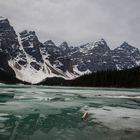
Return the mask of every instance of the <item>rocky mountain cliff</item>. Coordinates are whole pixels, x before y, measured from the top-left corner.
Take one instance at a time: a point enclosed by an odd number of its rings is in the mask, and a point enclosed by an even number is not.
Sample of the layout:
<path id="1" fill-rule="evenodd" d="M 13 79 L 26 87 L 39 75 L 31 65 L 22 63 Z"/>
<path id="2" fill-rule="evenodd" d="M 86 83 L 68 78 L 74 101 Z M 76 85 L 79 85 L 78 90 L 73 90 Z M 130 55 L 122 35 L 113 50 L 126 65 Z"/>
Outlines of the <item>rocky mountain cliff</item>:
<path id="1" fill-rule="evenodd" d="M 0 17 L 0 69 L 14 75 L 19 79 L 31 83 L 38 83 L 49 77 L 60 77 L 66 79 L 72 79 L 77 77 L 85 73 L 89 73 L 94 71 L 107 70 L 117 69 L 119 70 L 126 69 L 138 66 L 140 66 L 140 50 L 132 46 L 125 42 L 114 50 L 111 50 L 104 39 L 101 39 L 95 42 L 85 44 L 81 46 L 69 46 L 67 42 L 63 42 L 62 44 L 56 45 L 51 39 L 43 43 L 40 42 L 35 32 L 31 31 L 25 30 L 17 34 L 14 29 L 6 18 Z"/>

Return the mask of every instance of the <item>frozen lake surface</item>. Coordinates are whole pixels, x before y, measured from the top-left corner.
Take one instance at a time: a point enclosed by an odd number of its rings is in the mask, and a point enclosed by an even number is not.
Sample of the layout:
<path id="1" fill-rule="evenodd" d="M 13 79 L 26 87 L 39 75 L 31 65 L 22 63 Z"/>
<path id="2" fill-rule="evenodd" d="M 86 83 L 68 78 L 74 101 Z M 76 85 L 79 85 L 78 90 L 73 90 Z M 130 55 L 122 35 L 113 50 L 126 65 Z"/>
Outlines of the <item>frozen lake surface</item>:
<path id="1" fill-rule="evenodd" d="M 136 89 L 96 88 L 70 87 L 60 87 L 38 86 L 16 85 L 7 85 L 1 84 L 0 87 L 0 140 L 140 140 L 140 89 Z M 86 111 L 88 114 L 87 118 L 83 121 L 81 117 Z"/>

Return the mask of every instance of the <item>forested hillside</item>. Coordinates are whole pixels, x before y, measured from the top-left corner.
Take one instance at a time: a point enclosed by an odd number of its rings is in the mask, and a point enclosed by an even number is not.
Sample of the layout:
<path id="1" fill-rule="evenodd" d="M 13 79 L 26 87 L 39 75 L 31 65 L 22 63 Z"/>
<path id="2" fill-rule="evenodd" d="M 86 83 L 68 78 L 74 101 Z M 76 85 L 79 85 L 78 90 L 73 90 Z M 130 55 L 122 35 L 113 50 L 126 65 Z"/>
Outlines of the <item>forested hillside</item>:
<path id="1" fill-rule="evenodd" d="M 134 68 L 120 71 L 114 70 L 116 71 L 101 71 L 86 75 L 84 75 L 72 81 L 71 84 L 73 86 L 83 86 L 100 87 L 129 87 L 127 88 L 136 87 L 140 87 L 140 67 L 136 68 Z"/>
<path id="2" fill-rule="evenodd" d="M 78 86 L 95 87 L 128 87 L 126 88 L 140 87 L 140 67 L 138 67 L 136 68 L 129 69 L 118 71 L 119 70 L 106 71 L 102 71 L 94 72 L 90 74 L 87 74 L 73 80 L 65 80 L 61 78 L 50 78 L 45 81 L 39 84 L 47 85 L 51 85 L 70 86 Z"/>

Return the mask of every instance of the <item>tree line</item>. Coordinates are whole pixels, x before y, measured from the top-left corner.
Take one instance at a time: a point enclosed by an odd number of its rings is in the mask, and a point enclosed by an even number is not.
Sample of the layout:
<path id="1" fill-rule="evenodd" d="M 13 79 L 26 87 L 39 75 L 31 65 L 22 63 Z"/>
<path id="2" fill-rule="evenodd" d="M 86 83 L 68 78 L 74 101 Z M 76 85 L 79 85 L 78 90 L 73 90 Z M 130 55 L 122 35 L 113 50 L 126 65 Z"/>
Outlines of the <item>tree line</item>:
<path id="1" fill-rule="evenodd" d="M 46 81 L 45 81 L 39 84 L 46 85 L 51 85 L 68 86 L 77 86 L 94 87 L 125 87 L 129 88 L 140 87 L 140 67 L 136 67 L 138 68 L 134 68 L 122 70 L 113 70 L 99 71 L 88 74 L 83 75 L 73 80 L 65 80 L 62 78 L 55 78 L 57 77 L 51 78 L 47 78 Z"/>
<path id="2" fill-rule="evenodd" d="M 110 70 L 94 72 L 93 73 L 84 75 L 72 81 L 71 84 L 73 86 L 82 86 L 99 87 L 128 87 L 126 88 L 140 87 L 140 67 L 138 67 L 136 68 L 128 69 L 119 71 L 117 70 Z"/>

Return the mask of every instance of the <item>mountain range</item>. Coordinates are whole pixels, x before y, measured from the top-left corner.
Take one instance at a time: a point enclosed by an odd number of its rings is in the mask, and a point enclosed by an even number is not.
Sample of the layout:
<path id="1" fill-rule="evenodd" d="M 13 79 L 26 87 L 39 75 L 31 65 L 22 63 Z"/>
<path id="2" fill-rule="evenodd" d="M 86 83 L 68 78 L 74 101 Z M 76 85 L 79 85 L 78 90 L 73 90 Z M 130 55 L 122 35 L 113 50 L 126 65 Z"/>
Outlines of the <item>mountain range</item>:
<path id="1" fill-rule="evenodd" d="M 40 82 L 48 78 L 54 77 L 58 77 L 66 79 L 73 79 L 87 73 L 90 73 L 96 71 L 112 70 L 116 69 L 118 70 L 129 69 L 135 67 L 140 66 L 140 50 L 137 48 L 131 45 L 126 42 L 123 43 L 119 46 L 112 50 L 104 39 L 101 39 L 97 41 L 89 43 L 79 46 L 69 46 L 67 42 L 63 42 L 61 45 L 57 45 L 51 40 L 45 41 L 44 43 L 40 42 L 35 32 L 36 31 L 31 31 L 25 30 L 19 33 L 15 32 L 14 28 L 10 24 L 9 19 L 2 17 L 0 17 L 0 71 L 6 72 L 11 75 L 16 77 L 16 78 L 29 83 L 35 84 Z"/>

